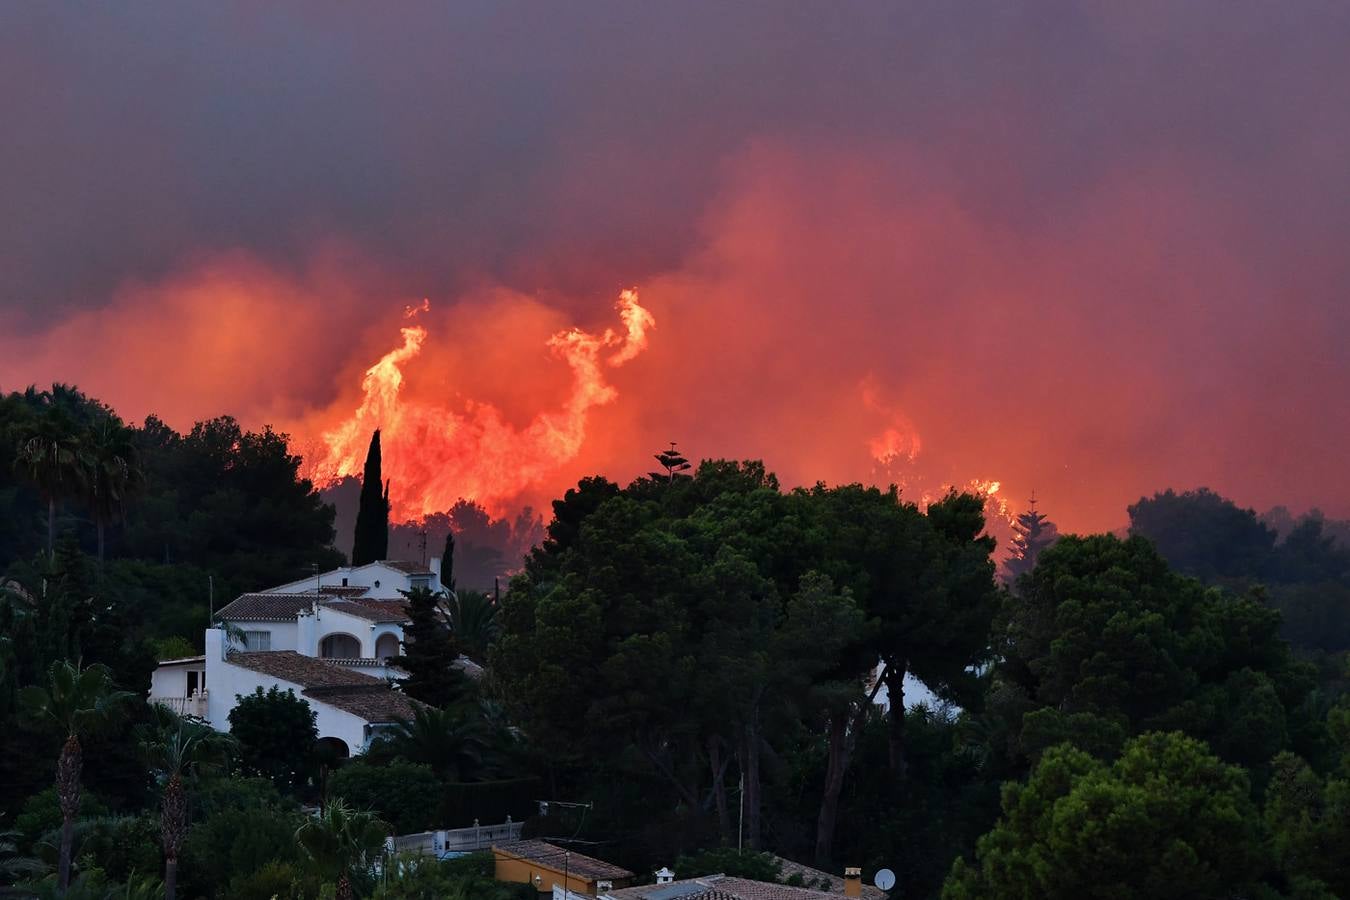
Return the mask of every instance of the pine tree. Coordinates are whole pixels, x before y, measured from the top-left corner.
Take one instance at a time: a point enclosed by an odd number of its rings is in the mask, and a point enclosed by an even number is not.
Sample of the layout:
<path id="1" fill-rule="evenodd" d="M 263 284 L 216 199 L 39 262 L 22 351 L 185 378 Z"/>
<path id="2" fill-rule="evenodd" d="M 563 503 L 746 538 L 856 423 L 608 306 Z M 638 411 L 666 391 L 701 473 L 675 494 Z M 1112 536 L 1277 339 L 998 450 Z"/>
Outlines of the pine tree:
<path id="1" fill-rule="evenodd" d="M 380 431 L 376 429 L 373 433 L 364 468 L 359 504 L 355 528 L 351 565 L 358 566 L 385 559 L 388 551 L 389 515 L 388 484 L 382 481 L 381 462 Z"/>
<path id="2" fill-rule="evenodd" d="M 1004 564 L 1009 582 L 1014 585 L 1022 575 L 1030 573 L 1034 568 L 1039 554 L 1057 540 L 1058 534 L 1056 525 L 1036 508 L 1037 501 L 1033 494 L 1029 501 L 1029 508 L 1018 516 L 1013 526 L 1016 535 L 1011 543 L 1011 554 Z"/>
<path id="3" fill-rule="evenodd" d="M 433 592 L 425 587 L 401 592 L 407 600 L 409 624 L 404 630 L 403 653 L 395 661 L 395 665 L 409 674 L 401 684 L 402 690 L 412 698 L 442 709 L 452 706 L 465 698 L 470 688 L 467 677 L 454 665 L 461 656 L 443 604 L 447 596 L 442 592 Z"/>
<path id="4" fill-rule="evenodd" d="M 676 449 L 676 442 L 671 442 L 669 449 L 653 456 L 665 470 L 664 472 L 653 472 L 649 474 L 653 480 L 663 480 L 673 483 L 677 477 L 689 477 L 685 471 L 691 468 L 691 463 Z"/>

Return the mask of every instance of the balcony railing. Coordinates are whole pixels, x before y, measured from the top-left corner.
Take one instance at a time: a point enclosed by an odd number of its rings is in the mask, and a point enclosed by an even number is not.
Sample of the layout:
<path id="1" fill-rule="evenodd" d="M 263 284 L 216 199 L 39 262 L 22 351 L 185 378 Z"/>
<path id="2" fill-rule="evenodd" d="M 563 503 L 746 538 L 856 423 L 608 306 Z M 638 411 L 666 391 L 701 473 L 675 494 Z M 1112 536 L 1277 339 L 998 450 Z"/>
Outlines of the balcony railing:
<path id="1" fill-rule="evenodd" d="M 494 844 L 520 841 L 523 823 L 511 821 L 509 816 L 505 824 L 482 826 L 477 824 L 464 828 L 417 833 L 388 838 L 386 843 L 389 850 L 398 853 L 429 855 L 441 858 L 490 849 Z"/>
<path id="2" fill-rule="evenodd" d="M 199 691 L 188 697 L 181 697 L 153 696 L 149 698 L 150 702 L 164 706 L 181 716 L 189 716 L 206 719 L 208 707 L 208 691 Z"/>

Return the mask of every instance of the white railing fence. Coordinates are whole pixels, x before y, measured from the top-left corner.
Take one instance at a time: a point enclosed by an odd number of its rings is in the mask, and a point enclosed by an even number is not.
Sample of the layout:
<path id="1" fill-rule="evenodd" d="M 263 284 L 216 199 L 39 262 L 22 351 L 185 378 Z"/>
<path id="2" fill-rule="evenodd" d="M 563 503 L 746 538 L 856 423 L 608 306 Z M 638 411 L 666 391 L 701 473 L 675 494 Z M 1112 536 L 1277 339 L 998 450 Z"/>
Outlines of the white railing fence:
<path id="1" fill-rule="evenodd" d="M 493 844 L 520 841 L 522 822 L 512 822 L 509 816 L 504 824 L 482 826 L 476 819 L 473 825 L 465 828 L 431 831 L 391 837 L 386 840 L 386 848 L 392 853 L 413 853 L 441 858 L 490 849 Z"/>
<path id="2" fill-rule="evenodd" d="M 207 714 L 208 702 L 208 692 L 200 691 L 189 697 L 175 696 L 177 697 L 153 696 L 149 698 L 150 702 L 164 706 L 181 716 L 191 716 L 199 718 L 205 718 Z"/>

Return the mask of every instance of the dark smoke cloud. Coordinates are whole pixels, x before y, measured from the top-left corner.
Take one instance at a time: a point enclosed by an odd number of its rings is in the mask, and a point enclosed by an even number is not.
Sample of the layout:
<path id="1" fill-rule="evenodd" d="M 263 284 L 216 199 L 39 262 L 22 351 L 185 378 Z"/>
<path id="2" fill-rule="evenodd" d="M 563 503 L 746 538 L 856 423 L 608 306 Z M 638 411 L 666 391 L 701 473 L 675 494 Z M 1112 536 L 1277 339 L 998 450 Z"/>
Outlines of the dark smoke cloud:
<path id="1" fill-rule="evenodd" d="M 1350 7 L 1336 3 L 1038 3 L 732 4 L 142 4 L 119 8 L 15 3 L 0 9 L 0 274 L 0 387 L 64 375 L 127 406 L 288 417 L 329 404 L 392 339 L 388 311 L 416 296 L 451 301 L 491 285 L 536 296 L 566 314 L 600 322 L 617 286 L 639 283 L 659 320 L 649 356 L 614 377 L 622 400 L 597 414 L 593 449 L 575 468 L 639 469 L 650 446 L 678 436 L 704 455 L 764 455 L 792 480 L 864 475 L 867 441 L 888 423 L 860 399 L 865 382 L 919 431 L 936 479 L 1000 478 L 1020 496 L 1035 487 L 1070 527 L 1113 527 L 1140 492 L 1207 482 L 1247 503 L 1350 509 L 1350 480 L 1341 463 L 1350 428 L 1341 406 L 1350 386 L 1347 236 L 1350 231 Z M 90 353 L 100 334 L 131 342 L 165 319 L 200 334 L 225 321 L 191 396 L 153 397 L 130 363 Z M 268 338 L 265 315 L 228 323 L 241 291 L 299 305 Z M 174 298 L 196 292 L 215 308 L 184 313 Z"/>

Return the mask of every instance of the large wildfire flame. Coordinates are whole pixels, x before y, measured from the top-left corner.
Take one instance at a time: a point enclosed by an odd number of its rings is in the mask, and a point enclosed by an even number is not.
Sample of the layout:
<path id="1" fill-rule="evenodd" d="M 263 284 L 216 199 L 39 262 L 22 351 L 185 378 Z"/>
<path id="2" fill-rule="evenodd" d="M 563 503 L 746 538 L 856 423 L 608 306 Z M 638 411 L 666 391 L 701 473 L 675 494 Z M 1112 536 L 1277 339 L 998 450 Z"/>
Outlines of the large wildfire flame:
<path id="1" fill-rule="evenodd" d="M 901 489 L 902 497 L 924 508 L 954 490 L 970 493 L 983 498 L 986 518 L 986 532 L 997 538 L 1000 556 L 1004 555 L 1011 542 L 1016 513 L 1002 492 L 1003 486 L 999 479 L 972 478 L 964 481 L 933 481 L 916 464 L 922 450 L 923 443 L 912 421 L 900 411 L 882 402 L 876 382 L 869 377 L 859 386 L 864 407 L 885 416 L 886 424 L 867 443 L 873 462 L 872 479 L 882 483 L 889 481 Z"/>
<path id="2" fill-rule="evenodd" d="M 403 394 L 404 368 L 421 352 L 428 330 L 418 323 L 401 328 L 402 343 L 364 372 L 362 403 L 347 420 L 323 433 L 318 457 L 308 464 L 306 474 L 321 487 L 361 473 L 372 431 L 381 429 L 383 472 L 390 482 L 391 513 L 396 520 L 418 519 L 435 512 L 449 510 L 460 498 L 470 498 L 490 510 L 499 511 L 506 502 L 578 456 L 585 439 L 588 411 L 615 399 L 618 393 L 605 379 L 605 368 L 621 366 L 638 356 L 647 346 L 647 332 L 655 326 L 654 316 L 640 304 L 636 290 L 622 290 L 616 305 L 624 329 L 594 334 L 575 328 L 555 333 L 547 342 L 548 349 L 571 369 L 572 388 L 560 408 L 539 412 L 525 427 L 513 427 L 493 403 L 469 401 L 461 412 Z M 410 320 L 430 308 L 426 301 L 404 312 Z"/>

